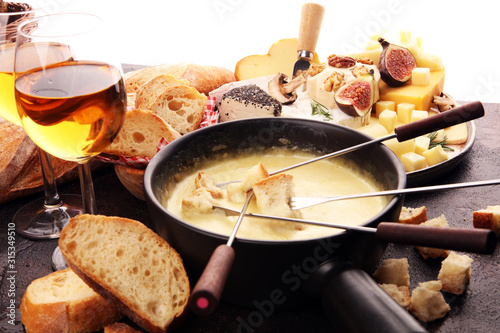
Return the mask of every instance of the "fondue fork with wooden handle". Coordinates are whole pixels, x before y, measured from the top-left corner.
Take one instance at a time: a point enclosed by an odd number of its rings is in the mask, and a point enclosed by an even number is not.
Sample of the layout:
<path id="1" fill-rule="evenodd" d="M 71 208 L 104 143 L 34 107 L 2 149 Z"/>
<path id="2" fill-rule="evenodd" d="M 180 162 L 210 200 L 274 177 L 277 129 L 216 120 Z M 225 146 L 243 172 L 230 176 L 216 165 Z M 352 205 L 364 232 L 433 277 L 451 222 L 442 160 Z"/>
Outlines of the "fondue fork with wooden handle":
<path id="1" fill-rule="evenodd" d="M 422 246 L 474 253 L 491 254 L 495 250 L 496 244 L 496 235 L 492 230 L 480 229 L 452 228 L 454 227 L 440 228 L 399 223 L 393 222 L 380 222 L 377 227 L 370 227 L 308 220 L 251 213 L 246 213 L 245 217 L 276 220 L 297 223 L 362 232 L 374 233 L 377 238 L 386 242 L 397 243 L 418 246 Z M 229 215 L 238 215 L 242 212 L 233 209 L 214 205 L 213 209 L 222 209 Z"/>
<path id="2" fill-rule="evenodd" d="M 270 172 L 270 175 L 278 174 L 292 169 L 318 161 L 342 155 L 362 148 L 388 140 L 396 138 L 400 142 L 415 138 L 419 136 L 434 132 L 438 130 L 479 118 L 484 116 L 484 108 L 481 102 L 475 101 L 454 108 L 448 111 L 442 112 L 424 119 L 396 127 L 393 134 L 391 134 L 368 141 L 308 160 L 276 171 Z M 241 180 L 235 180 L 217 184 L 220 188 L 232 183 L 241 182 Z"/>
<path id="3" fill-rule="evenodd" d="M 244 205 L 241 211 L 238 213 L 239 217 L 226 244 L 219 245 L 214 251 L 211 257 L 197 283 L 191 293 L 189 304 L 193 312 L 200 315 L 208 315 L 213 312 L 218 303 L 231 268 L 234 261 L 235 253 L 232 244 L 235 240 L 236 234 L 242 222 L 249 203 L 253 196 L 253 191 L 249 191 Z"/>

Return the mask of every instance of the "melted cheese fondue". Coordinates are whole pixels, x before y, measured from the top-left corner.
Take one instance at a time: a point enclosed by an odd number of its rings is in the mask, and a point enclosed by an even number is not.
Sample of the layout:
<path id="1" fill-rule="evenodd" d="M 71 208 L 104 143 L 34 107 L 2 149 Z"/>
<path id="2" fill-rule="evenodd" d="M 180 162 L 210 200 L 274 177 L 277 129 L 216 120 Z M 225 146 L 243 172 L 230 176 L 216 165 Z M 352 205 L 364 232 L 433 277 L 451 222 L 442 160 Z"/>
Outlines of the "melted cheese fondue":
<path id="1" fill-rule="evenodd" d="M 202 229 L 225 235 L 230 235 L 238 216 L 226 216 L 225 212 L 219 209 L 215 209 L 207 213 L 197 213 L 182 211 L 182 200 L 195 190 L 195 179 L 199 172 L 203 171 L 218 183 L 234 180 L 242 179 L 250 168 L 261 162 L 270 173 L 277 170 L 308 160 L 316 156 L 305 152 L 289 152 L 282 150 L 278 150 L 262 155 L 249 155 L 232 158 L 227 157 L 221 158 L 183 177 L 164 200 L 163 205 L 173 214 L 179 218 Z M 368 175 L 351 162 L 338 157 L 316 162 L 287 171 L 293 178 L 295 196 L 332 196 L 377 191 L 383 190 L 370 175 Z M 301 218 L 308 220 L 356 225 L 361 224 L 381 211 L 387 204 L 389 199 L 384 196 L 358 199 L 342 200 L 319 205 L 300 210 Z M 343 231 L 338 229 L 265 219 L 266 220 L 246 217 L 242 222 L 237 234 L 238 238 L 269 240 L 289 240 L 304 239 L 328 236 Z M 214 199 L 216 205 L 241 210 L 243 204 L 230 201 L 226 198 Z M 253 198 L 246 212 L 259 213 Z"/>

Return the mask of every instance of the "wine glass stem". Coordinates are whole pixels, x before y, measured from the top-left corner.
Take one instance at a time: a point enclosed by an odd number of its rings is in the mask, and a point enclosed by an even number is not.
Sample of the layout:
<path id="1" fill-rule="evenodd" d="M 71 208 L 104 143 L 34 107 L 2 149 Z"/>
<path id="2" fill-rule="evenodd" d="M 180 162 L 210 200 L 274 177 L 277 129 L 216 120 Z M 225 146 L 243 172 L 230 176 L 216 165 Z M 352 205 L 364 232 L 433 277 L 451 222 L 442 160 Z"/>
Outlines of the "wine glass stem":
<path id="1" fill-rule="evenodd" d="M 43 150 L 38 148 L 43 180 L 44 184 L 45 197 L 44 202 L 44 206 L 47 208 L 60 206 L 62 203 L 58 193 L 51 159 L 51 155 Z"/>
<path id="2" fill-rule="evenodd" d="M 80 182 L 82 194 L 84 212 L 88 214 L 97 214 L 97 210 L 91 172 L 90 164 L 86 162 L 87 163 L 79 163 L 78 166 Z"/>

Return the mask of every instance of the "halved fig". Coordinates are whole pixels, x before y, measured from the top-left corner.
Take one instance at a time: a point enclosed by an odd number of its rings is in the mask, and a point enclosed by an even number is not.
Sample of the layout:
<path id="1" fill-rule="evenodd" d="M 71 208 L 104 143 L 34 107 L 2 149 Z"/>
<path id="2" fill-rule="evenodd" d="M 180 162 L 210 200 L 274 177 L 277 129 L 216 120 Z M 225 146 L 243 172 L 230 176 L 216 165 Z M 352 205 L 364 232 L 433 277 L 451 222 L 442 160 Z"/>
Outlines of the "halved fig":
<path id="1" fill-rule="evenodd" d="M 411 79 L 412 70 L 416 67 L 416 61 L 413 55 L 408 49 L 388 42 L 384 38 L 379 38 L 378 42 L 382 45 L 383 49 L 379 61 L 379 68 L 382 80 L 388 85 L 392 87 L 398 87 L 403 85 Z"/>
<path id="2" fill-rule="evenodd" d="M 375 100 L 375 93 L 376 86 L 375 81 L 372 75 L 368 74 L 355 79 L 348 82 L 337 90 L 335 94 L 335 101 L 340 110 L 349 115 L 355 117 L 361 117 L 365 115 L 370 111 Z"/>

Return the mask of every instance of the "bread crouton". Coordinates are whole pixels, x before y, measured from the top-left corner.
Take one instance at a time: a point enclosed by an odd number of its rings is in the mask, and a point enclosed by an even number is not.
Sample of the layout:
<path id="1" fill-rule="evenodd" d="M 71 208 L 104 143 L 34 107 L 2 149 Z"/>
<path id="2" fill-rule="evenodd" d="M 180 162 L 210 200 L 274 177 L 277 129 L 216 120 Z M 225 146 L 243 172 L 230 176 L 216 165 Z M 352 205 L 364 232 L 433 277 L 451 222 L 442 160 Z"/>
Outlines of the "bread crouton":
<path id="1" fill-rule="evenodd" d="M 445 249 L 432 248 L 419 246 L 416 246 L 417 251 L 421 255 L 423 259 L 427 259 L 432 258 L 434 259 L 439 258 L 444 258 L 448 256 L 449 250 Z M 425 222 L 420 224 L 422 226 L 445 227 L 449 226 L 445 216 L 443 214 L 438 217 L 431 219 Z"/>
<path id="2" fill-rule="evenodd" d="M 383 260 L 382 262 L 373 275 L 376 281 L 380 284 L 393 284 L 397 286 L 410 286 L 409 267 L 407 258 L 403 258 L 397 259 L 392 258 Z"/>
<path id="3" fill-rule="evenodd" d="M 487 206 L 487 208 L 473 212 L 473 224 L 474 228 L 480 228 L 493 230 L 498 237 L 500 233 L 500 205 L 496 205 L 494 206 Z"/>
<path id="4" fill-rule="evenodd" d="M 442 286 L 441 281 L 433 281 L 421 282 L 416 288 L 412 290 L 411 297 L 411 303 L 408 309 L 413 315 L 422 321 L 427 322 L 442 318 L 449 312 L 450 308 L 449 304 L 447 304 L 440 290 Z"/>
<path id="5" fill-rule="evenodd" d="M 446 259 L 443 260 L 441 264 L 441 268 L 438 274 L 438 278 L 442 285 L 442 290 L 454 294 L 462 294 L 470 280 L 471 274 L 471 266 L 473 259 L 466 255 L 460 255 L 453 251 L 451 251 Z"/>
<path id="6" fill-rule="evenodd" d="M 427 221 L 427 210 L 425 206 L 420 206 L 422 207 L 414 208 L 406 207 L 402 207 L 398 222 L 400 223 L 409 224 L 420 224 L 426 221 Z"/>

